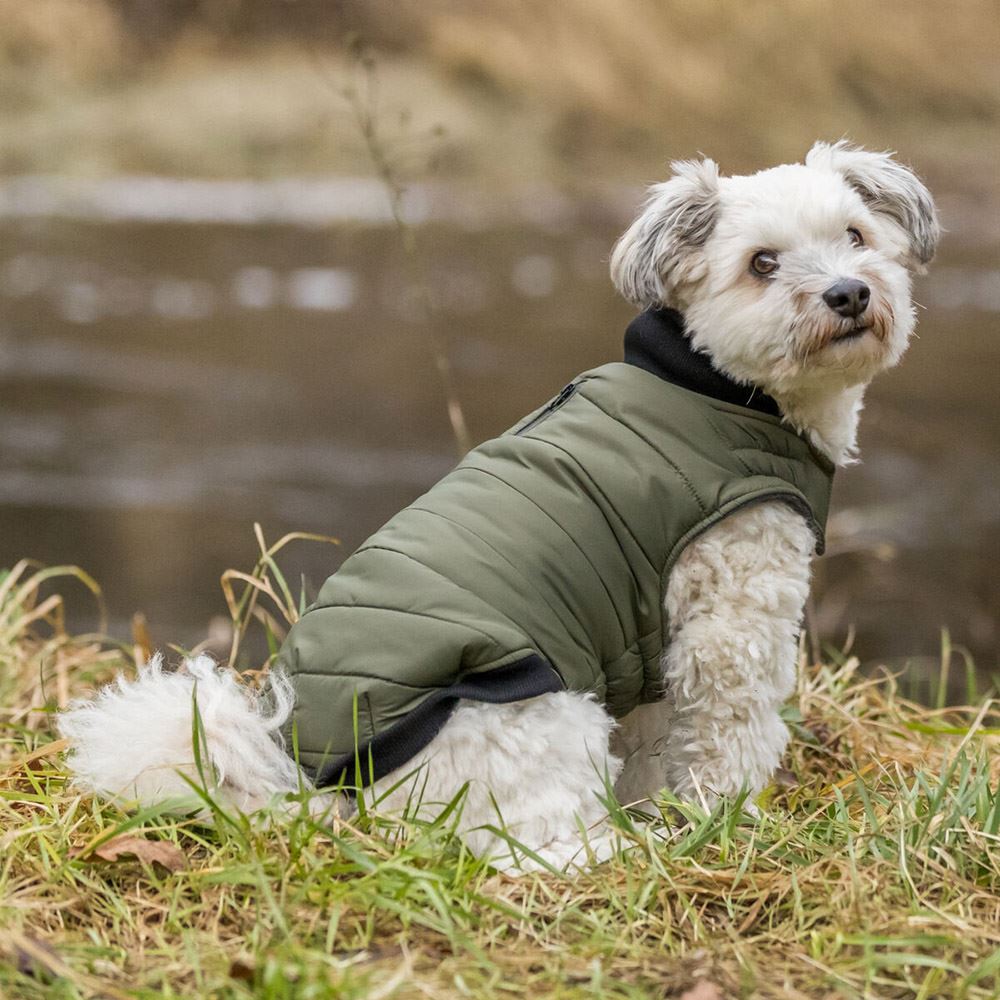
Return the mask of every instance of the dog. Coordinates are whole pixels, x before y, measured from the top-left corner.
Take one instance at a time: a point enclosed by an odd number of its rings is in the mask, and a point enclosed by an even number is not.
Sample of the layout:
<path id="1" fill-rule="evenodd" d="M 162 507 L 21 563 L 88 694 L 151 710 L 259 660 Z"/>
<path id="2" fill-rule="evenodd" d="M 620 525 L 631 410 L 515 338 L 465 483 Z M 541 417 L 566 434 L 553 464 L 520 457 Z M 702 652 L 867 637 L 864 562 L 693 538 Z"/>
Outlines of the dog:
<path id="1" fill-rule="evenodd" d="M 192 699 L 197 700 L 209 783 L 222 802 L 250 812 L 312 780 L 329 806 L 350 811 L 354 795 L 370 794 L 386 812 L 440 807 L 462 792 L 460 831 L 472 849 L 502 866 L 519 864 L 511 837 L 543 863 L 559 866 L 607 857 L 616 842 L 607 814 L 607 789 L 630 801 L 668 787 L 680 798 L 711 805 L 721 797 L 756 796 L 771 779 L 790 737 L 778 711 L 794 689 L 799 635 L 814 553 L 820 549 L 833 469 L 853 462 L 864 391 L 875 375 L 900 361 L 916 324 L 910 279 L 932 260 L 941 233 L 933 200 L 918 176 L 889 155 L 839 143 L 816 142 L 803 161 L 727 178 L 710 159 L 673 163 L 671 179 L 652 187 L 639 215 L 617 243 L 609 261 L 613 284 L 640 312 L 626 335 L 626 359 L 585 373 L 509 432 L 475 450 L 441 483 L 387 524 L 333 575 L 285 643 L 264 699 L 251 696 L 233 673 L 200 656 L 169 673 L 158 659 L 60 716 L 75 782 L 82 789 L 150 804 L 183 796 L 197 772 L 192 741 Z M 307 778 L 285 750 L 293 730 Z"/>

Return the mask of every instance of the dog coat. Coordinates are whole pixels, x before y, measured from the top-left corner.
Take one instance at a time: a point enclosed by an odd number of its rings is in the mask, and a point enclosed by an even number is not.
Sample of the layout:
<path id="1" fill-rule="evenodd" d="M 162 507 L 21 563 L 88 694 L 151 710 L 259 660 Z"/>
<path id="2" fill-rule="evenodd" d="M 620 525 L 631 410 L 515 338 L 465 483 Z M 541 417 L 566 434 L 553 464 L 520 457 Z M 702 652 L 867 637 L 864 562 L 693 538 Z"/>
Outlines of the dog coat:
<path id="1" fill-rule="evenodd" d="M 668 574 L 687 543 L 718 521 L 754 502 L 783 500 L 802 514 L 813 528 L 821 552 L 834 466 L 783 421 L 773 398 L 717 373 L 706 356 L 692 351 L 679 313 L 661 308 L 639 315 L 626 332 L 624 362 L 607 364 L 578 376 L 550 402 L 504 434 L 472 450 L 450 474 L 376 532 L 324 583 L 317 600 L 291 629 L 277 661 L 293 681 L 297 701 L 285 735 L 295 726 L 299 757 L 321 786 L 366 784 L 404 765 L 438 733 L 459 699 L 507 703 L 561 690 L 593 693 L 616 718 L 662 694 L 660 662 L 668 630 L 663 601 Z"/>

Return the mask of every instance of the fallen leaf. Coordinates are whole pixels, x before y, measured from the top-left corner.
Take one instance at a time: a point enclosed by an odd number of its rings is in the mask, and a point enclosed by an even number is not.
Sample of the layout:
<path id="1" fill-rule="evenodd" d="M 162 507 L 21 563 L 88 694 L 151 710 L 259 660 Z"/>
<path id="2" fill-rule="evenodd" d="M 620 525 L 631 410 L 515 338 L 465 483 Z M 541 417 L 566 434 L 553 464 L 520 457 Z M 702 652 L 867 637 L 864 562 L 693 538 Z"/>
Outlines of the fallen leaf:
<path id="1" fill-rule="evenodd" d="M 239 981 L 250 983 L 254 982 L 255 972 L 254 962 L 250 959 L 235 958 L 230 964 L 229 973 L 230 977 Z"/>
<path id="2" fill-rule="evenodd" d="M 121 835 L 104 842 L 95 848 L 86 856 L 86 860 L 101 860 L 111 862 L 119 860 L 122 856 L 131 855 L 144 862 L 158 864 L 170 872 L 177 872 L 187 868 L 187 861 L 181 849 L 171 842 L 149 839 L 135 835 Z"/>

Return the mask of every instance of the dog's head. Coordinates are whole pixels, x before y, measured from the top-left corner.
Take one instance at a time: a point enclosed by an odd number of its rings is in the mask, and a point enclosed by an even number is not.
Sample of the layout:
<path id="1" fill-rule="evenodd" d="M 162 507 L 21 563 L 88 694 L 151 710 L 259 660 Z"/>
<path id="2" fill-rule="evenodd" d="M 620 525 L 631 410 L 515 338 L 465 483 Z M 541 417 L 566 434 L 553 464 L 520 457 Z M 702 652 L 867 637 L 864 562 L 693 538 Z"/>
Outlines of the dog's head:
<path id="1" fill-rule="evenodd" d="M 615 246 L 611 261 L 612 278 L 622 295 L 639 306 L 670 306 L 683 312 L 693 345 L 711 356 L 715 365 L 735 379 L 755 383 L 772 392 L 790 392 L 827 383 L 850 385 L 866 382 L 901 358 L 916 322 L 910 295 L 910 272 L 921 271 L 934 255 L 940 231 L 932 197 L 915 174 L 885 153 L 871 153 L 841 142 L 815 144 L 802 164 L 783 165 L 748 176 L 721 177 L 712 160 L 674 163 L 672 179 L 653 187 L 641 214 Z"/>

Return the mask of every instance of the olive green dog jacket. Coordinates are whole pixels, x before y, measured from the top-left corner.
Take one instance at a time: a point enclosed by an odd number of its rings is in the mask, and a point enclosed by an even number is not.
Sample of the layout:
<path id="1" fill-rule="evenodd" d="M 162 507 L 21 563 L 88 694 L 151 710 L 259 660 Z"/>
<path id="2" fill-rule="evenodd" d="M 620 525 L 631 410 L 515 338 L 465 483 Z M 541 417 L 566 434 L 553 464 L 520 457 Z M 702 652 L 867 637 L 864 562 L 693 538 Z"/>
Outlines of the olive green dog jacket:
<path id="1" fill-rule="evenodd" d="M 368 783 L 404 765 L 438 733 L 459 698 L 507 703 L 558 690 L 592 692 L 616 718 L 661 695 L 661 657 L 667 630 L 663 600 L 668 574 L 687 543 L 724 517 L 759 500 L 784 500 L 809 520 L 822 552 L 833 467 L 784 422 L 771 398 L 716 373 L 707 358 L 691 350 L 678 313 L 659 309 L 639 316 L 626 335 L 626 363 L 610 363 L 580 375 L 551 402 L 502 435 L 475 448 L 452 472 L 373 535 L 326 581 L 315 602 L 292 629 L 277 661 L 292 680 L 298 700 L 285 736 L 295 727 L 300 759 L 322 785 Z"/>

